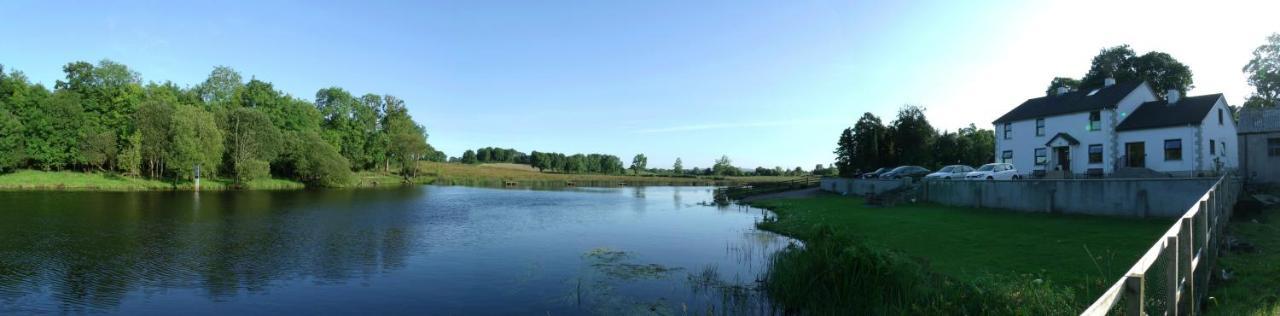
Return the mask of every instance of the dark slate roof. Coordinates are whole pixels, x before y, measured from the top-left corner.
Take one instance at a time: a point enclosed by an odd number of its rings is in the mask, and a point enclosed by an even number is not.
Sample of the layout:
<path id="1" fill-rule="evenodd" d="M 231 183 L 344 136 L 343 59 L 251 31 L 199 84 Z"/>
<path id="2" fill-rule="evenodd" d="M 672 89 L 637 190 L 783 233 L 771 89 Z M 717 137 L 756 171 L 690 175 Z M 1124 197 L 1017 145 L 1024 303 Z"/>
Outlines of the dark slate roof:
<path id="1" fill-rule="evenodd" d="M 1237 129 L 1240 134 L 1251 133 L 1280 132 L 1280 107 L 1275 107 L 1271 108 L 1247 108 L 1240 111 Z"/>
<path id="2" fill-rule="evenodd" d="M 1080 143 L 1077 139 L 1070 135 L 1066 133 L 1058 133 L 1045 144 L 1046 148 L 1056 139 L 1061 138 L 1067 141 L 1071 145 L 1077 145 Z"/>
<path id="3" fill-rule="evenodd" d="M 1067 114 L 1093 111 L 1108 108 L 1115 108 L 1119 102 L 1142 84 L 1142 81 L 1135 82 L 1119 83 L 1112 86 L 1103 88 L 1093 95 L 1088 95 L 1093 90 L 1069 92 L 1063 95 L 1057 95 L 1028 99 L 1020 105 L 993 122 L 997 124 Z"/>
<path id="4" fill-rule="evenodd" d="M 1222 98 L 1222 94 L 1207 95 L 1191 97 L 1184 97 L 1171 106 L 1165 101 L 1153 101 L 1144 103 L 1125 118 L 1117 127 L 1117 131 L 1124 131 L 1190 125 L 1199 125 L 1209 113 L 1218 100 Z"/>

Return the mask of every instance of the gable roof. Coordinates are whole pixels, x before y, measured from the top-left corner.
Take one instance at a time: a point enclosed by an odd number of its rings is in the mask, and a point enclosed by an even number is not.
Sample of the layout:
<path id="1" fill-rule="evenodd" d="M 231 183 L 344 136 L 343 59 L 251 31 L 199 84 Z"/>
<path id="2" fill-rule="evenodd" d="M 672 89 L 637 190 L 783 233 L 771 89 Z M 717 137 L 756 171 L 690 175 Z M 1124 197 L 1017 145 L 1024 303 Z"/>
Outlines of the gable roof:
<path id="1" fill-rule="evenodd" d="M 1276 132 L 1280 132 L 1280 107 L 1275 107 L 1271 108 L 1250 108 L 1242 109 L 1239 114 L 1239 121 L 1237 127 L 1238 133 L 1242 134 L 1249 133 Z"/>
<path id="2" fill-rule="evenodd" d="M 1081 143 L 1077 139 L 1070 135 L 1066 133 L 1058 133 L 1047 142 L 1045 144 L 1046 147 L 1050 146 L 1055 140 L 1061 138 L 1065 140 L 1070 145 L 1078 145 Z"/>
<path id="3" fill-rule="evenodd" d="M 1135 82 L 1119 83 L 1111 86 L 1098 89 L 1096 93 L 1089 94 L 1094 90 L 1082 91 L 1075 91 L 1060 95 L 1055 95 L 1029 99 L 993 122 L 997 124 L 1066 114 L 1093 111 L 1108 108 L 1115 108 L 1119 102 L 1144 83 L 1140 81 Z"/>
<path id="4" fill-rule="evenodd" d="M 1123 131 L 1193 125 L 1199 125 L 1212 109 L 1219 99 L 1223 98 L 1223 94 L 1212 94 L 1200 96 L 1180 98 L 1178 102 L 1170 106 L 1167 101 L 1154 101 L 1143 103 L 1117 126 L 1116 131 Z"/>

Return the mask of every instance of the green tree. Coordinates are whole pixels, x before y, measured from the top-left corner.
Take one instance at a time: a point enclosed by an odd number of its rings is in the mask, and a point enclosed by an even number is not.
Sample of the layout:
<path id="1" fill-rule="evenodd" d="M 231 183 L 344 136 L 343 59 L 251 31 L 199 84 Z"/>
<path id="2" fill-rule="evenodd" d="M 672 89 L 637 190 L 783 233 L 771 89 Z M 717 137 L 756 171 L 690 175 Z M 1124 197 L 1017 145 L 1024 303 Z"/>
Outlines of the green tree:
<path id="1" fill-rule="evenodd" d="M 114 160 L 118 151 L 115 133 L 101 126 L 91 125 L 82 130 L 81 141 L 79 148 L 83 162 L 94 168 L 101 170 L 103 166 Z"/>
<path id="2" fill-rule="evenodd" d="M 407 115 L 388 118 L 386 127 L 391 146 L 389 152 L 393 160 L 399 162 L 402 178 L 411 179 L 417 176 L 418 168 L 417 161 L 427 154 L 428 149 L 424 129 L 409 118 Z"/>
<path id="3" fill-rule="evenodd" d="M 716 160 L 712 168 L 714 175 L 721 176 L 730 175 L 734 175 L 738 174 L 737 168 L 732 165 L 732 161 L 730 159 L 727 155 L 722 155 L 722 157 Z"/>
<path id="4" fill-rule="evenodd" d="M 178 179 L 187 179 L 193 177 L 193 169 L 197 166 L 201 167 L 203 177 L 215 177 L 217 168 L 223 158 L 224 142 L 224 136 L 211 113 L 197 107 L 188 105 L 178 105 L 173 114 L 170 138 L 172 148 L 168 152 L 167 167 Z"/>
<path id="5" fill-rule="evenodd" d="M 892 134 L 894 146 L 893 155 L 900 164 L 926 166 L 933 164 L 933 156 L 930 152 L 936 132 L 925 117 L 925 108 L 918 106 L 906 105 L 899 110 L 897 118 L 892 123 Z"/>
<path id="6" fill-rule="evenodd" d="M 673 171 L 676 175 L 683 174 L 684 169 L 683 168 L 683 164 L 681 158 L 678 157 L 675 161 L 673 165 Z"/>
<path id="7" fill-rule="evenodd" d="M 174 106 L 158 97 L 141 104 L 137 113 L 137 122 L 141 145 L 141 158 L 143 162 L 143 171 L 151 177 L 156 178 L 162 177 L 166 170 L 165 161 L 170 155 L 171 144 L 170 139 L 172 122 L 174 115 Z"/>
<path id="8" fill-rule="evenodd" d="M 478 161 L 476 153 L 472 150 L 466 150 L 463 154 L 461 160 L 462 163 L 467 164 L 474 164 L 478 163 Z"/>
<path id="9" fill-rule="evenodd" d="M 329 143 L 315 131 L 288 131 L 286 135 L 287 143 L 284 164 L 289 165 L 296 178 L 310 185 L 325 187 L 340 187 L 349 184 L 352 178 L 349 162 L 338 152 L 337 148 Z"/>
<path id="10" fill-rule="evenodd" d="M 1255 90 L 1245 103 L 1243 107 L 1267 107 L 1280 106 L 1280 33 L 1274 33 L 1267 37 L 1267 42 L 1254 50 L 1252 59 L 1242 70 L 1248 77 L 1249 84 L 1253 86 Z"/>
<path id="11" fill-rule="evenodd" d="M 80 133 L 84 120 L 85 113 L 80 105 L 81 100 L 78 94 L 64 91 L 58 91 L 48 98 L 40 101 L 24 118 L 26 129 L 26 147 L 27 157 L 33 162 L 34 166 L 46 170 L 59 170 L 79 163 L 81 159 L 79 147 L 80 143 Z"/>
<path id="12" fill-rule="evenodd" d="M 638 175 L 639 172 L 646 169 L 647 163 L 647 157 L 643 154 L 638 154 L 633 157 L 632 163 L 630 167 L 633 171 L 634 175 Z"/>
<path id="13" fill-rule="evenodd" d="M 23 126 L 18 117 L 10 112 L 5 104 L 0 101 L 0 172 L 4 172 L 11 171 L 16 168 L 25 160 L 25 143 L 23 136 L 25 132 Z"/>
<path id="14" fill-rule="evenodd" d="M 1046 95 L 1050 96 L 1055 95 L 1058 88 L 1061 87 L 1065 87 L 1071 90 L 1078 90 L 1081 85 L 1081 81 L 1073 78 L 1063 77 L 1055 77 L 1051 82 L 1046 90 Z"/>
<path id="15" fill-rule="evenodd" d="M 197 86 L 195 90 L 202 102 L 207 105 L 217 107 L 227 107 L 231 104 L 236 101 L 236 94 L 244 88 L 243 80 L 240 74 L 232 68 L 224 66 L 216 66 L 204 82 Z"/>
<path id="16" fill-rule="evenodd" d="M 837 149 L 833 152 L 836 156 L 836 165 L 840 171 L 839 174 L 842 177 L 854 177 L 859 169 L 855 164 L 855 160 L 857 157 L 857 145 L 853 128 L 845 128 L 842 132 L 837 142 Z"/>
<path id="17" fill-rule="evenodd" d="M 269 177 L 270 167 L 269 162 L 275 159 L 279 154 L 279 150 L 282 146 L 281 134 L 271 122 L 268 116 L 261 111 L 251 108 L 240 107 L 229 111 L 226 121 L 226 146 L 227 154 L 235 180 L 239 183 L 244 183 L 256 179 Z"/>
<path id="18" fill-rule="evenodd" d="M 57 80 L 55 87 L 59 90 L 63 90 L 80 95 L 83 109 L 87 114 L 81 124 L 87 128 L 96 132 L 99 127 L 113 134 L 113 140 L 117 141 L 115 152 L 128 145 L 128 140 L 135 128 L 133 117 L 143 95 L 140 76 L 126 66 L 109 60 L 102 60 L 96 65 L 81 61 L 67 64 L 63 68 L 67 80 Z M 107 138 L 96 133 L 88 140 L 100 141 Z M 103 162 L 109 168 L 115 169 L 110 165 L 115 157 L 110 157 Z M 101 153 L 97 153 L 88 158 L 101 158 Z"/>
<path id="19" fill-rule="evenodd" d="M 1119 82 L 1145 81 L 1151 84 L 1153 90 L 1158 91 L 1157 95 L 1163 97 L 1163 91 L 1174 89 L 1184 93 L 1193 87 L 1192 73 L 1189 68 L 1166 53 L 1153 51 L 1139 56 L 1127 45 L 1122 45 L 1101 50 L 1099 54 L 1093 58 L 1090 69 L 1080 83 L 1080 88 L 1084 90 L 1090 90 L 1103 87 L 1107 77 L 1115 78 Z"/>

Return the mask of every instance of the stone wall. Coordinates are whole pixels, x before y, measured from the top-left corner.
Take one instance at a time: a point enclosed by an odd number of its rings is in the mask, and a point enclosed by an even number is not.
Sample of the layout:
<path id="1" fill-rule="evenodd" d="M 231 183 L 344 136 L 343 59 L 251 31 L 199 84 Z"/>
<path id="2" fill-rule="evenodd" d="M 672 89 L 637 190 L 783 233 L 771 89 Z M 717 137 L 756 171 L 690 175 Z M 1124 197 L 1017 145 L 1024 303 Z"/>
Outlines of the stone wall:
<path id="1" fill-rule="evenodd" d="M 1181 178 L 1177 179 L 1107 179 L 1051 180 L 985 181 L 928 181 L 923 185 L 921 194 L 924 200 L 945 205 L 1015 210 L 1015 211 L 1136 217 L 1176 217 L 1184 214 L 1218 179 L 1212 178 Z"/>

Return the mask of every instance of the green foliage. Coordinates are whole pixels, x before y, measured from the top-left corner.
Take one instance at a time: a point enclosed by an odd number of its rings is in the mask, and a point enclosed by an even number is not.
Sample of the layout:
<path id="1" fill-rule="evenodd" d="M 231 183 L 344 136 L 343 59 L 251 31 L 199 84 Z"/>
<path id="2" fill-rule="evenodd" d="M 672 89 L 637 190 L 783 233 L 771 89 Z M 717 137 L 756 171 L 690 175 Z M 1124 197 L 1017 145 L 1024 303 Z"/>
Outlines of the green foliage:
<path id="1" fill-rule="evenodd" d="M 226 130 L 226 148 L 234 174 L 234 178 L 239 184 L 262 178 L 268 177 L 269 161 L 276 158 L 282 145 L 281 134 L 271 122 L 267 115 L 261 111 L 251 108 L 240 107 L 232 110 L 228 113 L 225 124 Z"/>
<path id="2" fill-rule="evenodd" d="M 170 134 L 171 148 L 166 159 L 166 168 L 180 179 L 192 179 L 193 171 L 197 165 L 201 167 L 202 177 L 213 178 L 222 159 L 224 147 L 224 134 L 218 127 L 212 114 L 195 106 L 185 105 L 178 105 L 173 114 Z"/>
<path id="3" fill-rule="evenodd" d="M 82 118 L 86 115 L 80 105 L 81 100 L 77 94 L 63 91 L 55 93 L 49 98 L 40 101 L 38 105 L 23 117 L 23 121 L 26 128 L 26 141 L 27 157 L 31 159 L 33 167 L 49 170 L 59 170 L 65 167 L 76 165 L 81 161 L 79 148 L 80 142 L 80 130 L 84 122 Z"/>
<path id="4" fill-rule="evenodd" d="M 170 139 L 174 108 L 171 104 L 161 100 L 163 97 L 152 97 L 138 108 L 137 121 L 141 144 L 141 157 L 144 162 L 143 169 L 146 174 L 153 178 L 159 178 L 166 170 L 164 162 L 169 156 L 171 145 Z M 174 99 L 167 102 L 176 102 L 176 98 L 172 98 Z"/>
<path id="5" fill-rule="evenodd" d="M 647 165 L 647 157 L 642 154 L 637 154 L 633 159 L 632 163 L 630 167 L 635 175 L 638 175 L 640 171 L 645 169 Z"/>
<path id="6" fill-rule="evenodd" d="M 1061 87 L 1065 87 L 1069 90 L 1078 90 L 1081 85 L 1081 81 L 1073 78 L 1063 77 L 1055 77 L 1051 82 L 1046 90 L 1046 95 L 1049 96 L 1055 95 L 1058 88 Z"/>
<path id="7" fill-rule="evenodd" d="M 116 146 L 116 138 L 114 132 L 99 126 L 90 126 L 82 131 L 80 149 L 80 155 L 85 163 L 98 169 L 102 169 L 104 165 L 115 159 L 118 149 Z"/>
<path id="8" fill-rule="evenodd" d="M 926 166 L 934 164 L 933 157 L 930 153 L 936 132 L 926 119 L 923 107 L 906 105 L 899 110 L 897 118 L 893 122 L 889 129 L 889 134 L 893 139 L 893 156 L 897 159 L 897 164 L 908 165 L 919 165 Z"/>
<path id="9" fill-rule="evenodd" d="M 474 164 L 478 163 L 478 159 L 476 154 L 475 151 L 470 150 L 466 150 L 463 154 L 461 160 L 462 163 L 467 164 Z"/>
<path id="10" fill-rule="evenodd" d="M 1253 86 L 1255 90 L 1244 105 L 1246 107 L 1267 107 L 1280 106 L 1280 33 L 1274 33 L 1267 37 L 1267 42 L 1254 50 L 1252 59 L 1242 70 L 1248 77 L 1249 84 Z"/>
<path id="11" fill-rule="evenodd" d="M 1145 81 L 1151 84 L 1152 89 L 1156 91 L 1158 96 L 1163 97 L 1163 91 L 1175 89 L 1184 93 L 1193 87 L 1192 73 L 1189 68 L 1166 53 L 1151 51 L 1139 57 L 1127 44 L 1103 49 L 1093 58 L 1090 69 L 1080 81 L 1080 88 L 1084 90 L 1090 90 L 1103 87 L 1106 78 L 1111 77 L 1120 82 Z"/>
<path id="12" fill-rule="evenodd" d="M 10 171 L 19 166 L 25 157 L 24 148 L 25 142 L 23 138 L 24 130 L 23 126 L 16 115 L 9 112 L 4 103 L 0 103 L 0 172 L 5 172 Z"/>
<path id="13" fill-rule="evenodd" d="M 740 170 L 732 165 L 732 161 L 730 159 L 727 155 L 722 155 L 722 157 L 716 160 L 713 165 L 712 170 L 712 174 L 719 176 L 732 176 L 740 174 Z"/>
<path id="14" fill-rule="evenodd" d="M 683 164 L 681 158 L 677 157 L 673 165 L 673 169 L 672 169 L 675 174 L 683 174 L 684 170 L 683 168 Z"/>
<path id="15" fill-rule="evenodd" d="M 312 131 L 305 132 L 289 132 L 286 137 L 290 139 L 287 157 L 298 179 L 310 184 L 325 187 L 339 187 L 347 185 L 352 179 L 349 162 L 339 153 L 337 148 L 331 145 L 317 133 Z"/>

